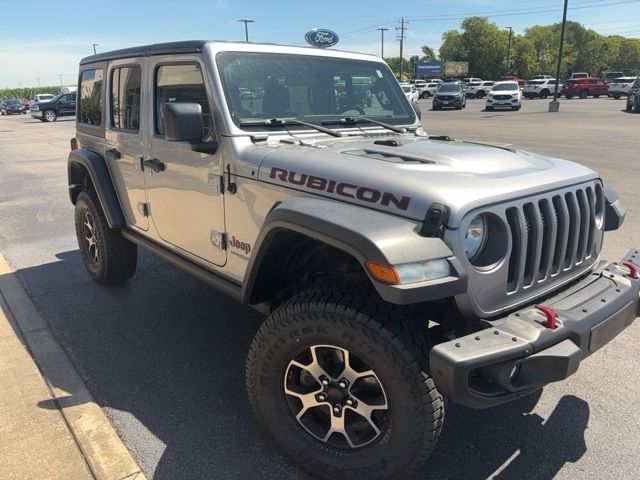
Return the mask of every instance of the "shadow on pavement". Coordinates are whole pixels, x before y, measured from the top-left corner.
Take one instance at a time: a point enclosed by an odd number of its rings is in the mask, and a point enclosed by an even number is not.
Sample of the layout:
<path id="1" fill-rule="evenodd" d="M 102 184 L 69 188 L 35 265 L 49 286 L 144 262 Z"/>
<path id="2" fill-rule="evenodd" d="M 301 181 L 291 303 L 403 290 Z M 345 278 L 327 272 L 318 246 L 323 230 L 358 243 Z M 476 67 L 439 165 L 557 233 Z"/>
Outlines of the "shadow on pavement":
<path id="1" fill-rule="evenodd" d="M 262 316 L 144 252 L 140 252 L 138 272 L 125 287 L 106 288 L 94 284 L 86 273 L 77 250 L 57 254 L 59 261 L 18 271 L 39 311 L 49 324 L 100 405 L 104 408 L 149 477 L 157 480 L 214 478 L 235 479 L 308 479 L 262 438 L 253 419 L 244 389 L 244 360 L 252 338 L 262 321 Z M 427 464 L 413 479 L 485 479 L 502 467 L 497 479 L 550 479 L 568 462 L 576 462 L 586 451 L 584 435 L 590 417 L 587 402 L 573 396 L 563 397 L 547 420 L 531 412 L 540 397 L 538 393 L 520 401 L 488 410 L 477 411 L 453 405 L 448 408 L 442 437 Z M 62 399 L 67 406 L 85 400 L 73 398 L 73 386 L 57 385 L 71 395 Z"/>

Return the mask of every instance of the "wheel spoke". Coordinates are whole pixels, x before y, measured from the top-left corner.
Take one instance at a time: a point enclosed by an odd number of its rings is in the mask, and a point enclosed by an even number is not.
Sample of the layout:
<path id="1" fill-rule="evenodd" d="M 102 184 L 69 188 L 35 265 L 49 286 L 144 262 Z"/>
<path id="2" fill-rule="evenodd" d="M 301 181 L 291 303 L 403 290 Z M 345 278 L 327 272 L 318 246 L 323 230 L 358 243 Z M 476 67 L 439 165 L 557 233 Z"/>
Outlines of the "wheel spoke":
<path id="1" fill-rule="evenodd" d="M 350 437 L 345 427 L 345 418 L 344 414 L 340 416 L 333 415 L 332 413 L 331 418 L 331 424 L 330 428 L 324 438 L 322 439 L 325 443 L 328 442 L 332 434 L 337 433 L 343 436 L 348 443 L 351 448 L 355 448 L 356 447 Z"/>
<path id="2" fill-rule="evenodd" d="M 355 408 L 350 406 L 344 407 L 354 411 L 366 420 L 374 430 L 376 434 L 376 436 L 380 434 L 380 430 L 373 420 L 372 415 L 375 411 L 380 410 L 386 410 L 388 407 L 386 402 L 381 405 L 370 405 L 365 403 L 359 400 Z"/>
<path id="3" fill-rule="evenodd" d="M 311 408 L 321 405 L 315 398 L 317 393 L 321 391 L 321 388 L 313 392 L 304 394 L 296 392 L 290 389 L 285 385 L 284 390 L 286 394 L 297 398 L 302 402 L 302 407 L 296 416 L 296 420 L 300 420 L 304 413 Z"/>
<path id="4" fill-rule="evenodd" d="M 345 378 L 349 381 L 352 386 L 357 379 L 371 376 L 377 378 L 373 370 L 367 370 L 362 372 L 358 372 L 351 367 L 350 360 L 350 353 L 346 350 L 342 350 L 344 357 L 344 369 L 341 376 Z"/>

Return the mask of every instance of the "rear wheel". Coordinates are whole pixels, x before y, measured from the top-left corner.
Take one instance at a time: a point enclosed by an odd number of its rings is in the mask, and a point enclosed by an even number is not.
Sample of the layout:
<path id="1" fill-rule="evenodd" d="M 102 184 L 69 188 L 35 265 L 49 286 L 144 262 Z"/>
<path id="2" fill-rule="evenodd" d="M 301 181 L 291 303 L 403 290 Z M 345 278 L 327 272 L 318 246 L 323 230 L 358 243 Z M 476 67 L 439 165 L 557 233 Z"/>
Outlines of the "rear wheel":
<path id="1" fill-rule="evenodd" d="M 420 466 L 434 447 L 441 429 L 444 413 L 443 401 L 428 373 L 427 348 L 406 317 L 373 294 L 346 287 L 318 287 L 299 294 L 283 304 L 266 320 L 254 338 L 247 359 L 246 378 L 249 398 L 258 421 L 272 440 L 303 468 L 322 479 L 398 479 Z"/>
<path id="2" fill-rule="evenodd" d="M 77 238 L 81 255 L 86 268 L 94 281 L 101 284 L 110 285 L 123 283 L 133 275 L 136 269 L 137 261 L 137 249 L 136 245 L 124 238 L 118 230 L 114 230 L 109 227 L 96 194 L 92 189 L 80 193 L 77 199 L 75 207 L 75 223 Z"/>
<path id="3" fill-rule="evenodd" d="M 420 93 L 420 98 L 423 99 L 428 99 L 430 95 L 428 91 L 427 91 Z"/>
<path id="4" fill-rule="evenodd" d="M 43 113 L 43 118 L 42 116 L 43 121 L 48 122 L 55 122 L 57 119 L 57 113 L 53 110 L 45 110 Z"/>

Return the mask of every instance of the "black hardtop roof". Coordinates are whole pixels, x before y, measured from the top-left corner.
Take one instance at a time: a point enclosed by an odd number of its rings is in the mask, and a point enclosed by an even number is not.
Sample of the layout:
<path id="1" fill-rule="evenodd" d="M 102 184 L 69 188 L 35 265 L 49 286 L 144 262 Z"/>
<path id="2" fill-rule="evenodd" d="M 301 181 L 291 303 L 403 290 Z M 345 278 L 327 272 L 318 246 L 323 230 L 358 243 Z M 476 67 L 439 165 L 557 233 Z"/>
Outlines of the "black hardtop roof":
<path id="1" fill-rule="evenodd" d="M 202 51 L 203 47 L 208 41 L 202 40 L 190 40 L 186 41 L 180 41 L 154 44 L 134 47 L 102 53 L 82 58 L 80 65 L 110 60 L 132 57 L 159 55 L 166 54 L 193 53 L 198 53 Z"/>

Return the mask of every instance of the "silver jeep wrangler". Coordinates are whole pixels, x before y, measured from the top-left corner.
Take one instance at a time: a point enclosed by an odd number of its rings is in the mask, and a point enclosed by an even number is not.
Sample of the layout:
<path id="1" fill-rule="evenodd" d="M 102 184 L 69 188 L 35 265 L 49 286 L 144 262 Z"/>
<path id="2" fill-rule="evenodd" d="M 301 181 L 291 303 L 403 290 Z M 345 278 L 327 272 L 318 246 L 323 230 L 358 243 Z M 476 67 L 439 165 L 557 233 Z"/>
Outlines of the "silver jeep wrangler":
<path id="1" fill-rule="evenodd" d="M 409 104 L 389 67 L 378 57 L 323 49 L 240 43 L 190 41 L 138 47 L 91 56 L 80 61 L 76 134 L 68 161 L 69 186 L 81 256 L 93 280 L 103 284 L 121 284 L 135 273 L 138 245 L 267 315 L 249 350 L 246 368 L 247 390 L 256 418 L 273 441 L 304 468 L 321 478 L 399 479 L 422 464 L 436 444 L 444 419 L 445 399 L 479 409 L 513 400 L 574 374 L 582 359 L 599 349 L 634 321 L 638 313 L 640 255 L 634 249 L 618 263 L 599 259 L 605 231 L 618 229 L 626 214 L 615 193 L 591 170 L 578 164 L 503 147 L 430 136 L 421 127 L 419 107 Z"/>

